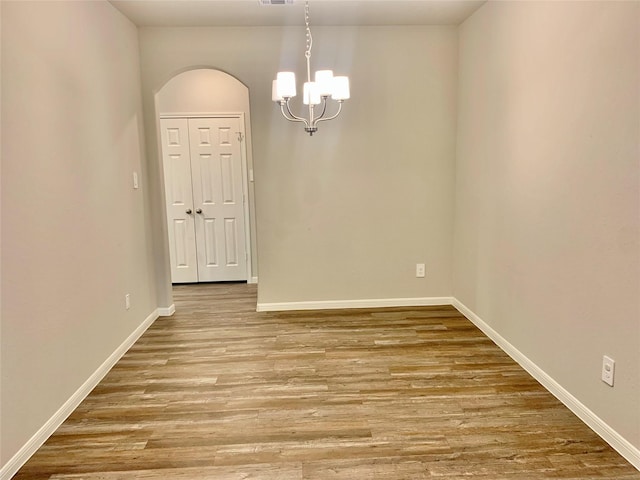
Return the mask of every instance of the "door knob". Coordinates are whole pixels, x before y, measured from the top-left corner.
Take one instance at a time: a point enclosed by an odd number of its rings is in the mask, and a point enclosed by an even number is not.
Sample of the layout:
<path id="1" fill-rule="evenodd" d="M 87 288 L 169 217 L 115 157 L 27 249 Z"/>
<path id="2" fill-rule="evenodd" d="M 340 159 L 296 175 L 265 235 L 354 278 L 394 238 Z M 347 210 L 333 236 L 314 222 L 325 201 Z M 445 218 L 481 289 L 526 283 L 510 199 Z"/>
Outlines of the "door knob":
<path id="1" fill-rule="evenodd" d="M 197 210 L 196 208 L 196 213 L 199 214 L 201 214 L 202 213 L 202 209 L 198 208 Z"/>
<path id="2" fill-rule="evenodd" d="M 192 214 L 192 210 L 191 209 L 187 209 L 186 212 L 186 214 L 190 214 L 188 215 Z"/>

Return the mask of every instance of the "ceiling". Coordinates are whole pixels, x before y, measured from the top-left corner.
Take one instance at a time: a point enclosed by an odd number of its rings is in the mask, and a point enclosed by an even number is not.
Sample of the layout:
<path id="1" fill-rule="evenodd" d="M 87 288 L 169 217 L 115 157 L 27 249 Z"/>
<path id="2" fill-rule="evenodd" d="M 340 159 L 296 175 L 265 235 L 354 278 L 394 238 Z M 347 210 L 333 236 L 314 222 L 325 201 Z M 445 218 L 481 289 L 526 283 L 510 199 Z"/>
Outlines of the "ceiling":
<path id="1" fill-rule="evenodd" d="M 260 26 L 303 25 L 304 17 L 304 0 L 294 0 L 294 5 L 261 5 L 259 0 L 109 0 L 113 5 L 138 26 Z M 311 25 L 458 25 L 479 8 L 487 0 L 310 0 Z"/>

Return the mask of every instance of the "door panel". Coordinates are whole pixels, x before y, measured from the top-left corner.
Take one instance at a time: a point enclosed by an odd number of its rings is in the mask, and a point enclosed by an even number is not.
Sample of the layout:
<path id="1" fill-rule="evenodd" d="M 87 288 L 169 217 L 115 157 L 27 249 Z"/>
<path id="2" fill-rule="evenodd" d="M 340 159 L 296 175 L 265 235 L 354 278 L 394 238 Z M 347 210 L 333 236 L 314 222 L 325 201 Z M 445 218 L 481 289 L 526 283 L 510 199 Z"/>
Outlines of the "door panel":
<path id="1" fill-rule="evenodd" d="M 236 266 L 238 263 L 239 250 L 237 230 L 237 221 L 233 218 L 226 218 L 224 227 L 225 233 L 225 240 L 226 264 Z"/>
<path id="2" fill-rule="evenodd" d="M 189 259 L 187 254 L 189 246 L 188 244 L 191 243 L 191 229 L 183 219 L 175 219 L 173 223 L 174 246 L 172 249 L 175 255 L 175 263 L 178 268 L 188 267 L 189 263 Z"/>
<path id="3" fill-rule="evenodd" d="M 195 209 L 201 209 L 202 213 L 196 215 L 195 224 L 198 259 L 198 274 L 200 281 L 247 280 L 244 210 L 243 178 L 240 143 L 236 133 L 241 131 L 238 118 L 221 118 L 193 118 L 189 120 L 191 163 L 193 182 L 193 198 Z"/>
<path id="4" fill-rule="evenodd" d="M 209 267 L 218 267 L 219 263 L 218 263 L 216 235 L 216 219 L 203 219 L 204 240 L 205 252 L 204 250 L 206 266 Z"/>
<path id="5" fill-rule="evenodd" d="M 173 283 L 198 282 L 198 273 L 195 234 L 194 215 L 186 213 L 189 209 L 193 212 L 192 174 L 191 167 L 188 123 L 186 119 L 161 119 L 161 134 L 165 180 L 166 209 L 171 262 L 171 274 Z"/>
<path id="6" fill-rule="evenodd" d="M 220 156 L 221 168 L 222 192 L 222 203 L 226 205 L 231 205 L 237 202 L 237 193 L 234 188 L 236 181 L 235 183 L 233 164 L 233 157 L 229 154 L 224 154 Z"/>

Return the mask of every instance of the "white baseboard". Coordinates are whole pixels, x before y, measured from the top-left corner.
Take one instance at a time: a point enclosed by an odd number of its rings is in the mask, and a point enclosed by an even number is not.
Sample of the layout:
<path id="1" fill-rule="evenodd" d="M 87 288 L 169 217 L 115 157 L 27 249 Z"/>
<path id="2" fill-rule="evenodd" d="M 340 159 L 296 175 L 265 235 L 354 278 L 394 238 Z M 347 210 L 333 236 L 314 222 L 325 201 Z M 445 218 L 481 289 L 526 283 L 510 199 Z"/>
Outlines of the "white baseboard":
<path id="1" fill-rule="evenodd" d="M 103 363 L 61 407 L 27 442 L 0 470 L 0 480 L 10 480 L 29 459 L 60 426 L 130 348 L 160 315 L 160 309 L 156 309 L 135 330 Z"/>
<path id="2" fill-rule="evenodd" d="M 175 304 L 172 304 L 168 307 L 157 308 L 158 316 L 172 316 L 175 312 Z"/>
<path id="3" fill-rule="evenodd" d="M 257 284 L 258 282 L 258 277 L 256 276 L 252 276 L 248 281 L 249 284 Z"/>
<path id="4" fill-rule="evenodd" d="M 633 445 L 600 418 L 521 352 L 499 334 L 464 304 L 453 297 L 452 305 L 456 308 L 482 331 L 486 335 L 548 390 L 552 394 L 613 448 L 636 468 L 640 471 L 640 450 Z"/>
<path id="5" fill-rule="evenodd" d="M 366 299 L 353 300 L 317 301 L 292 302 L 270 303 L 258 303 L 256 309 L 259 312 L 279 311 L 308 310 L 344 309 L 365 308 L 401 307 L 406 306 L 426 306 L 451 305 L 453 300 L 452 297 L 419 297 L 417 298 Z"/>

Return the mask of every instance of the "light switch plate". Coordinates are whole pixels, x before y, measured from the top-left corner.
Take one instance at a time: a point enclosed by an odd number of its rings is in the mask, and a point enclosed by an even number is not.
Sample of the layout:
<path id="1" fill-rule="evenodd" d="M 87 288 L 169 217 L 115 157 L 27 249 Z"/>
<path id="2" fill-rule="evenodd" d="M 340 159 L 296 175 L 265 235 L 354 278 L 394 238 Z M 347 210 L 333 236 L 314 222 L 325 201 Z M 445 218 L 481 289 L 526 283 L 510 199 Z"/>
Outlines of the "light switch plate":
<path id="1" fill-rule="evenodd" d="M 603 357 L 601 378 L 603 382 L 607 383 L 609 386 L 614 387 L 615 361 L 609 357 L 605 355 Z"/>

